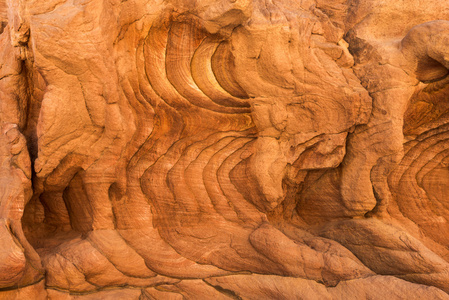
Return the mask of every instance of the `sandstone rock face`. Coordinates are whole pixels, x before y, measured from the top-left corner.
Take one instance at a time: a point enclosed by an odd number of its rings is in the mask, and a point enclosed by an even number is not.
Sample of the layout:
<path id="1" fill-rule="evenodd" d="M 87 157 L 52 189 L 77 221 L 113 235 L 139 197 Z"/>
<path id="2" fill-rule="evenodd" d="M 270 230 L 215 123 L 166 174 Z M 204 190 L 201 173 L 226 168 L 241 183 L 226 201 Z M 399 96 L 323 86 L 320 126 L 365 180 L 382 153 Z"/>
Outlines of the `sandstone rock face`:
<path id="1" fill-rule="evenodd" d="M 166 0 L 0 0 L 0 299 L 449 299 L 449 47 L 449 5 L 445 1 L 317 0 Z"/>

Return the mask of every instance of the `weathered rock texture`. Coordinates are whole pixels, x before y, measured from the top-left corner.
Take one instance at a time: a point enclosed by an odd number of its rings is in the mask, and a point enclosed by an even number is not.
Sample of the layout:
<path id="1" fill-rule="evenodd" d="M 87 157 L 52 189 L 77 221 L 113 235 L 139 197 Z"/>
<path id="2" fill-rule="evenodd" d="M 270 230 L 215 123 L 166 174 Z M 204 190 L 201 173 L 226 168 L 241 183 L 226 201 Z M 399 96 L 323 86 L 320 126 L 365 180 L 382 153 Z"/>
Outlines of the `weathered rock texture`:
<path id="1" fill-rule="evenodd" d="M 447 1 L 315 0 L 0 0 L 0 299 L 449 299 L 449 5 Z"/>

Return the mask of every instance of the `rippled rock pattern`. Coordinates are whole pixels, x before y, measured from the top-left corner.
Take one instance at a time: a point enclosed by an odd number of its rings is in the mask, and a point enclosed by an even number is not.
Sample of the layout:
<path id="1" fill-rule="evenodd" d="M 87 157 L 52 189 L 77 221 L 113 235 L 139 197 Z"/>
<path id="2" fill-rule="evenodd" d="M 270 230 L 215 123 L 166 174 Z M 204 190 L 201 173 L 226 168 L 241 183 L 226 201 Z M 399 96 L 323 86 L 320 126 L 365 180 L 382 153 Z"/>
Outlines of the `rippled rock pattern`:
<path id="1" fill-rule="evenodd" d="M 449 4 L 444 1 L 300 0 L 0 0 L 0 299 L 449 299 Z"/>

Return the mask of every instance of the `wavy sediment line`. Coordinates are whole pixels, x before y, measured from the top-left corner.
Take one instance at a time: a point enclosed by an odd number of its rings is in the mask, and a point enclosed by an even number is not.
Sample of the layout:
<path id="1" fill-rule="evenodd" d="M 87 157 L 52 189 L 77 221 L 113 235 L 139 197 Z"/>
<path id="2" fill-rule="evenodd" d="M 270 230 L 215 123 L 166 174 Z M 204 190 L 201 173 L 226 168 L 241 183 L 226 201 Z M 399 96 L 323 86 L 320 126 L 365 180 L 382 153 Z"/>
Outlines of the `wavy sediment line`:
<path id="1" fill-rule="evenodd" d="M 415 139 L 406 145 L 407 150 L 402 160 L 389 178 L 389 182 L 396 199 L 395 203 L 402 214 L 407 218 L 418 225 L 421 230 L 428 232 L 434 241 L 442 245 L 447 245 L 449 242 L 449 229 L 445 216 L 449 211 L 449 203 L 445 202 L 445 197 L 439 191 L 440 187 L 445 184 L 444 177 L 435 177 L 429 181 L 429 176 L 433 176 L 445 168 L 442 166 L 449 156 L 449 125 L 445 124 L 422 133 Z M 408 191 L 405 193 L 398 191 Z"/>

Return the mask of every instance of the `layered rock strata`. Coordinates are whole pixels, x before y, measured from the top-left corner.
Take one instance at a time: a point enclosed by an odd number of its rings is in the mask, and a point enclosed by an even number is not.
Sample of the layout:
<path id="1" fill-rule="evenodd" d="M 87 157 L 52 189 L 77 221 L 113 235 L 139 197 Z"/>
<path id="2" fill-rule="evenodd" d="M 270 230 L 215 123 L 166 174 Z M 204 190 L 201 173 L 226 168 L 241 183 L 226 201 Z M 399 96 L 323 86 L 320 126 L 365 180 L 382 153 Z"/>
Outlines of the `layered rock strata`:
<path id="1" fill-rule="evenodd" d="M 448 150 L 449 108 L 449 5 L 440 1 L 391 3 L 374 0 L 269 0 L 195 1 L 95 0 L 0 0 L 0 299 L 416 299 L 449 299 L 449 154 Z"/>

